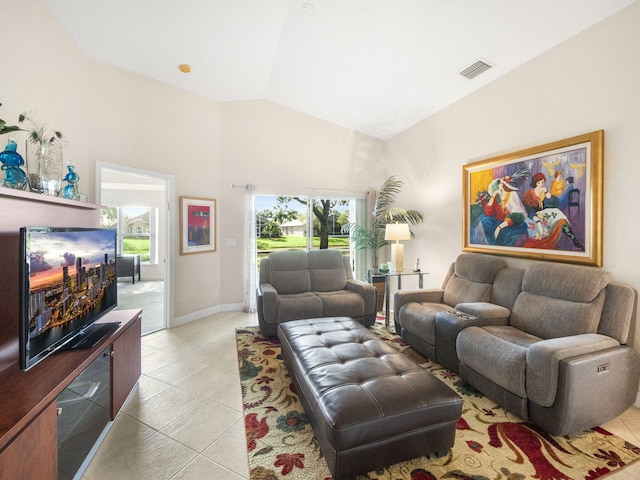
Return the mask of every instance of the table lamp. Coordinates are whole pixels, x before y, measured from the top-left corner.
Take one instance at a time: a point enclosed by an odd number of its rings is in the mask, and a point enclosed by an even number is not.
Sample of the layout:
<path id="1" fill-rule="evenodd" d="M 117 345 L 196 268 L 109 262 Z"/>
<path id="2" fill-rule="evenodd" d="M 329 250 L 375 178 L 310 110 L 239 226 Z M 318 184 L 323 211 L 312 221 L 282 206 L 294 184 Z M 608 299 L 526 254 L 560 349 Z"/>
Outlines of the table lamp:
<path id="1" fill-rule="evenodd" d="M 404 252 L 404 246 L 398 242 L 401 240 L 408 240 L 411 238 L 411 234 L 408 223 L 403 224 L 398 223 L 394 224 L 387 224 L 385 228 L 385 240 L 396 242 L 391 244 L 391 272 L 393 273 L 402 272 L 404 268 L 403 262 Z"/>

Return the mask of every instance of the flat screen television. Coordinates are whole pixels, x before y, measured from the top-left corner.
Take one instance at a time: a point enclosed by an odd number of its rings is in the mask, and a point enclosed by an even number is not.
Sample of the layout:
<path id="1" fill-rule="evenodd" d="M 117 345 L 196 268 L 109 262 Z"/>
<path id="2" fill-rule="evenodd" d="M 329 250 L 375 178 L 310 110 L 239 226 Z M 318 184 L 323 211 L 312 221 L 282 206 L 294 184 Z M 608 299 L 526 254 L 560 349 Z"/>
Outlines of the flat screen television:
<path id="1" fill-rule="evenodd" d="M 57 350 L 73 342 L 74 338 L 85 334 L 94 322 L 117 305 L 116 246 L 117 237 L 115 229 L 63 227 L 22 227 L 20 234 L 20 368 L 27 370 Z"/>

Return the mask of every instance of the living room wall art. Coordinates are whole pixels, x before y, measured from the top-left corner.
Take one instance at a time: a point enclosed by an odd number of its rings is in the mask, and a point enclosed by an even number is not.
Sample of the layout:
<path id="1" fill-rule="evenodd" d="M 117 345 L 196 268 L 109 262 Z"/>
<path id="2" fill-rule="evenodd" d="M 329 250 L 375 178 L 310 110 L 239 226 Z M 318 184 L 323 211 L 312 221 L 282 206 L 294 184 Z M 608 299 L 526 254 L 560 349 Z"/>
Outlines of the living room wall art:
<path id="1" fill-rule="evenodd" d="M 467 251 L 602 266 L 603 141 L 604 132 L 601 130 L 472 163 L 463 166 L 463 250 Z"/>
<path id="2" fill-rule="evenodd" d="M 216 251 L 216 202 L 214 199 L 196 198 L 181 196 L 180 199 L 181 208 L 180 213 L 181 233 L 180 242 L 180 254 L 183 255 Z"/>

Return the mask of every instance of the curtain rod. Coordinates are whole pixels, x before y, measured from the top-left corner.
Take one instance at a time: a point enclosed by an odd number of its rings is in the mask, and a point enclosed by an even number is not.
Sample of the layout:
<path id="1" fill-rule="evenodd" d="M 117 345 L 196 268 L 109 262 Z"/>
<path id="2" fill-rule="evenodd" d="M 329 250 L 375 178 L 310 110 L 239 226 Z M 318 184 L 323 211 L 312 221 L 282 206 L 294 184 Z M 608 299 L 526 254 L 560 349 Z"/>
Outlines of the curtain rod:
<path id="1" fill-rule="evenodd" d="M 269 186 L 265 189 L 270 192 L 287 192 L 289 193 L 279 193 L 279 195 L 290 196 L 294 195 L 307 196 L 321 195 L 336 196 L 347 196 L 361 198 L 370 194 L 370 189 L 363 192 L 358 192 L 336 189 L 323 189 L 312 187 L 287 187 Z M 251 184 L 242 185 L 234 184 L 230 184 L 230 188 L 239 188 L 248 189 L 252 187 L 255 191 L 256 186 Z M 297 190 L 299 193 L 293 194 L 289 192 Z M 260 193 L 264 195 L 274 195 L 271 193 Z"/>

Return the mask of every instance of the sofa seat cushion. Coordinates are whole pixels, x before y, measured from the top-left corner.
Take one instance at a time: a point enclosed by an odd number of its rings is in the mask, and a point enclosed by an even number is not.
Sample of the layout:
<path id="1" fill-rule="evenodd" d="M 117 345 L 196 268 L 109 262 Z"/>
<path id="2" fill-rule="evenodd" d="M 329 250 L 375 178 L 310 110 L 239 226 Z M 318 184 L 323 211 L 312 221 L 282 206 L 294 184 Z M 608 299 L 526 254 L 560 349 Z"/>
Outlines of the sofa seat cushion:
<path id="1" fill-rule="evenodd" d="M 311 292 L 284 295 L 279 295 L 277 302 L 277 323 L 285 322 L 290 320 L 312 318 L 323 316 L 323 305 L 322 301 L 318 296 Z"/>
<path id="2" fill-rule="evenodd" d="M 343 316 L 355 318 L 359 318 L 363 316 L 365 312 L 365 303 L 363 297 L 356 293 L 345 290 L 328 292 L 312 292 L 321 299 L 322 307 L 322 316 L 328 317 L 337 316 Z"/>
<path id="3" fill-rule="evenodd" d="M 450 306 L 439 303 L 422 302 L 420 303 L 412 302 L 402 306 L 400 310 L 401 324 L 403 329 L 417 336 L 431 345 L 436 345 L 436 316 L 438 312 L 451 310 Z"/>
<path id="4" fill-rule="evenodd" d="M 458 335 L 456 344 L 459 360 L 466 365 L 492 382 L 520 397 L 527 398 L 526 383 L 526 364 L 528 347 L 542 340 L 541 339 L 509 326 L 495 326 L 479 327 L 474 326 L 463 329 Z"/>

